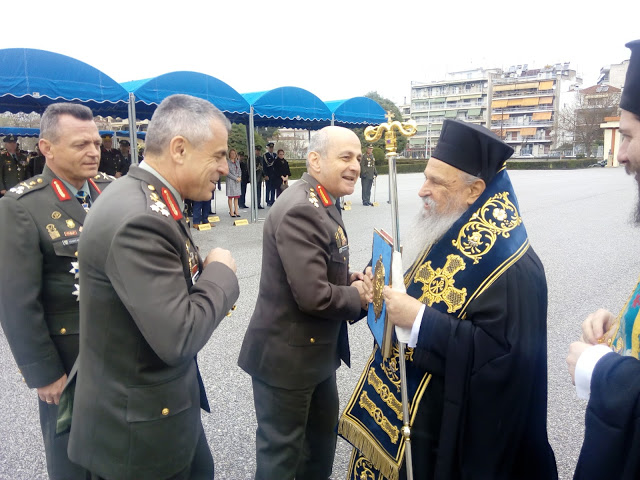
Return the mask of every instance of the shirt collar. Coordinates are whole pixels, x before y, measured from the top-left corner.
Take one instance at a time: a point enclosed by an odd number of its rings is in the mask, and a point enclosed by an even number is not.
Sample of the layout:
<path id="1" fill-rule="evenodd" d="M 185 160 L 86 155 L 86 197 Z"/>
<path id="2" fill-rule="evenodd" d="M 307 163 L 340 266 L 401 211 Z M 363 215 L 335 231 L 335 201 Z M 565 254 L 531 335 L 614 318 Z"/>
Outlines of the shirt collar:
<path id="1" fill-rule="evenodd" d="M 60 179 L 67 188 L 73 198 L 74 197 L 76 196 L 79 190 L 77 189 L 72 185 L 66 181 L 62 179 Z M 87 180 L 86 179 L 84 183 L 82 186 L 81 190 L 87 194 L 87 195 L 91 196 L 89 185 Z"/>
<path id="2" fill-rule="evenodd" d="M 177 201 L 180 208 L 180 212 L 184 210 L 184 202 L 181 196 L 175 188 L 156 170 L 146 162 L 142 161 L 138 166 L 142 169 L 145 170 L 153 175 L 161 181 L 169 190 Z"/>

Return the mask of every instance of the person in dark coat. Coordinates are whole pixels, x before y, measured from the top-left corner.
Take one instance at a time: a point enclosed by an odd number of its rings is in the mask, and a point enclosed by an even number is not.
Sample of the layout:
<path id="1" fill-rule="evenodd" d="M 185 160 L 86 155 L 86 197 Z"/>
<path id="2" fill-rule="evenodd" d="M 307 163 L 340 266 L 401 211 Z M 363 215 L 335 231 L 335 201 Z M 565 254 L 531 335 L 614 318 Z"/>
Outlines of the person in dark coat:
<path id="1" fill-rule="evenodd" d="M 239 208 L 247 208 L 246 203 L 246 193 L 247 185 L 250 184 L 250 177 L 246 158 L 244 152 L 240 151 L 238 154 L 238 158 L 240 163 L 241 173 L 241 193 L 239 201 Z"/>
<path id="2" fill-rule="evenodd" d="M 120 150 L 112 148 L 113 136 L 110 134 L 102 134 L 102 140 L 100 164 L 99 170 L 111 176 L 118 178 L 123 175 L 123 172 L 125 168 L 124 162 Z"/>
<path id="3" fill-rule="evenodd" d="M 292 479 L 327 480 L 331 474 L 336 446 L 335 426 L 338 413 L 338 396 L 335 371 L 343 360 L 349 366 L 350 358 L 346 321 L 360 318 L 370 299 L 370 285 L 361 272 L 349 272 L 349 246 L 344 224 L 333 200 L 339 196 L 352 193 L 359 174 L 360 142 L 354 133 L 342 127 L 325 127 L 311 139 L 308 157 L 308 170 L 298 182 L 287 190 L 266 216 L 263 238 L 262 270 L 257 303 L 242 345 L 238 365 L 251 376 L 258 427 L 256 435 L 257 480 Z"/>
<path id="4" fill-rule="evenodd" d="M 34 152 L 31 152 L 29 160 L 28 169 L 28 176 L 30 177 L 41 174 L 43 172 L 46 162 L 45 158 L 40 151 L 37 144 Z"/>
<path id="5" fill-rule="evenodd" d="M 17 144 L 17 137 L 14 135 L 6 135 L 3 140 L 6 151 L 7 152 L 0 154 L 0 196 L 4 195 L 8 190 L 30 176 L 28 168 L 28 157 L 19 150 Z"/>
<path id="6" fill-rule="evenodd" d="M 210 201 L 217 178 L 227 173 L 227 142 L 230 124 L 221 112 L 208 101 L 185 95 L 172 95 L 163 100 L 154 113 L 148 127 L 145 161 L 139 166 L 132 166 L 126 176 L 112 184 L 88 216 L 79 253 L 81 302 L 80 307 L 80 343 L 68 453 L 70 458 L 90 471 L 93 479 L 124 480 L 213 479 L 214 463 L 201 422 L 201 409 L 210 410 L 196 357 L 238 298 L 239 290 L 234 261 L 229 251 L 216 248 L 202 260 L 182 214 L 182 198 Z"/>
<path id="7" fill-rule="evenodd" d="M 638 315 L 640 311 L 640 282 L 635 288 L 620 315 L 616 316 L 602 308 L 588 316 L 582 325 L 583 337 L 570 345 L 567 363 L 579 397 L 589 400 L 586 411 L 584 440 L 574 476 L 575 480 L 608 478 L 620 480 L 631 480 L 640 478 L 640 460 L 638 456 L 640 445 L 640 365 L 637 341 Z M 632 51 L 620 103 L 621 112 L 619 128 L 621 137 L 617 160 L 625 169 L 627 174 L 633 175 L 640 189 L 640 39 L 625 44 Z M 636 226 L 640 226 L 640 201 L 638 201 L 634 217 Z"/>
<path id="8" fill-rule="evenodd" d="M 276 160 L 274 166 L 274 183 L 276 191 L 276 198 L 280 196 L 280 195 L 284 190 L 283 186 L 288 187 L 288 183 L 289 177 L 291 173 L 288 161 L 285 159 L 284 155 L 285 153 L 283 149 L 278 149 Z"/>
<path id="9" fill-rule="evenodd" d="M 275 166 L 276 156 L 274 152 L 274 143 L 270 141 L 267 145 L 267 151 L 264 155 L 263 160 L 264 176 L 266 184 L 266 202 L 269 207 L 274 203 L 276 196 L 276 190 L 275 186 L 276 178 Z"/>
<path id="10" fill-rule="evenodd" d="M 445 119 L 439 142 L 424 171 L 425 181 L 418 193 L 423 201 L 412 229 L 404 235 L 403 257 L 409 261 L 404 279 L 407 294 L 384 287 L 383 294 L 389 321 L 402 328 L 403 341 L 408 344 L 407 362 L 413 478 L 427 480 L 490 479 L 494 480 L 557 479 L 556 461 L 547 436 L 547 286 L 543 266 L 530 244 L 505 165 L 514 150 L 484 127 Z M 339 431 L 360 449 L 348 479 L 360 479 L 363 461 L 371 461 L 379 471 L 406 477 L 406 463 L 396 449 L 404 444 L 402 421 L 391 408 L 401 412 L 397 378 L 398 348 L 389 361 L 383 361 L 377 348 L 342 418 Z M 374 437 L 392 456 L 375 455 L 377 444 L 369 439 Z M 375 408 L 380 409 L 382 430 L 371 418 Z M 359 419 L 374 434 L 369 436 L 353 422 Z"/>
<path id="11" fill-rule="evenodd" d="M 264 158 L 261 154 L 262 148 L 260 145 L 256 145 L 255 148 L 256 177 L 257 207 L 259 209 L 263 209 L 262 200 L 262 189 L 263 181 L 265 177 L 264 172 Z"/>
<path id="12" fill-rule="evenodd" d="M 0 322 L 17 364 L 28 387 L 37 389 L 40 418 L 49 478 L 53 480 L 85 480 L 85 470 L 69 461 L 67 454 L 68 434 L 56 436 L 56 420 L 60 395 L 77 356 L 79 347 L 78 268 L 78 243 L 88 209 L 110 182 L 109 177 L 98 172 L 99 152 L 101 141 L 91 110 L 84 106 L 72 104 L 51 104 L 41 118 L 39 145 L 47 163 L 42 173 L 12 187 L 0 202 L 0 224 L 11 228 L 0 228 L 0 249 L 3 253 L 3 263 L 0 272 Z"/>

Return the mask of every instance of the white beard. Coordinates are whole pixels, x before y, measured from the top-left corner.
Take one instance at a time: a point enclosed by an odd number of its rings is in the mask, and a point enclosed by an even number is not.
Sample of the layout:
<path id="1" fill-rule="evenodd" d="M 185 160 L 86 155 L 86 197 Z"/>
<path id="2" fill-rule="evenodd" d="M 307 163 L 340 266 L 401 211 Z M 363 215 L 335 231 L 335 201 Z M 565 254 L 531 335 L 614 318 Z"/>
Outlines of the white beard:
<path id="1" fill-rule="evenodd" d="M 466 209 L 463 207 L 453 208 L 452 213 L 440 214 L 435 212 L 436 205 L 431 198 L 426 198 L 420 200 L 420 209 L 416 215 L 413 222 L 406 235 L 403 236 L 405 240 L 402 246 L 403 267 L 405 270 L 425 251 L 440 240 L 441 238 L 461 216 Z M 432 208 L 429 210 L 424 210 L 424 204 L 426 203 Z"/>

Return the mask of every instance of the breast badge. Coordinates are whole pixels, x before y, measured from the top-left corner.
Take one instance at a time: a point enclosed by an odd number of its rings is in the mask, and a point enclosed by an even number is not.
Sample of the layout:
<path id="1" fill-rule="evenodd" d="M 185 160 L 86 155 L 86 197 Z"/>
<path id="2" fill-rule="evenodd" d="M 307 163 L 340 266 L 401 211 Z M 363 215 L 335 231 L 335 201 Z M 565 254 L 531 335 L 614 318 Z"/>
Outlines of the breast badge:
<path id="1" fill-rule="evenodd" d="M 69 218 L 66 222 L 67 227 L 71 229 L 75 228 L 75 224 L 76 225 L 74 221 L 70 219 Z"/>
<path id="2" fill-rule="evenodd" d="M 45 227 L 52 240 L 54 240 L 60 237 L 60 233 L 59 232 L 53 224 L 49 224 Z"/>

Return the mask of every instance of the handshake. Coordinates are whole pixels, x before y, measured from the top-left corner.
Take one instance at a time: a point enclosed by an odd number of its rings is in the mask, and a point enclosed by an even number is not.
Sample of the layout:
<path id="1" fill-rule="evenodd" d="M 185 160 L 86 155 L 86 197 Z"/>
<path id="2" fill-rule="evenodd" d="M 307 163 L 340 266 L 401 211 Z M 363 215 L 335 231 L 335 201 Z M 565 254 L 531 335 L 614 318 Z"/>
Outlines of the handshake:
<path id="1" fill-rule="evenodd" d="M 368 304 L 373 301 L 373 277 L 371 267 L 368 267 L 364 273 L 360 272 L 353 272 L 350 277 L 349 283 L 358 290 L 360 297 L 361 305 L 363 310 L 368 310 Z"/>

